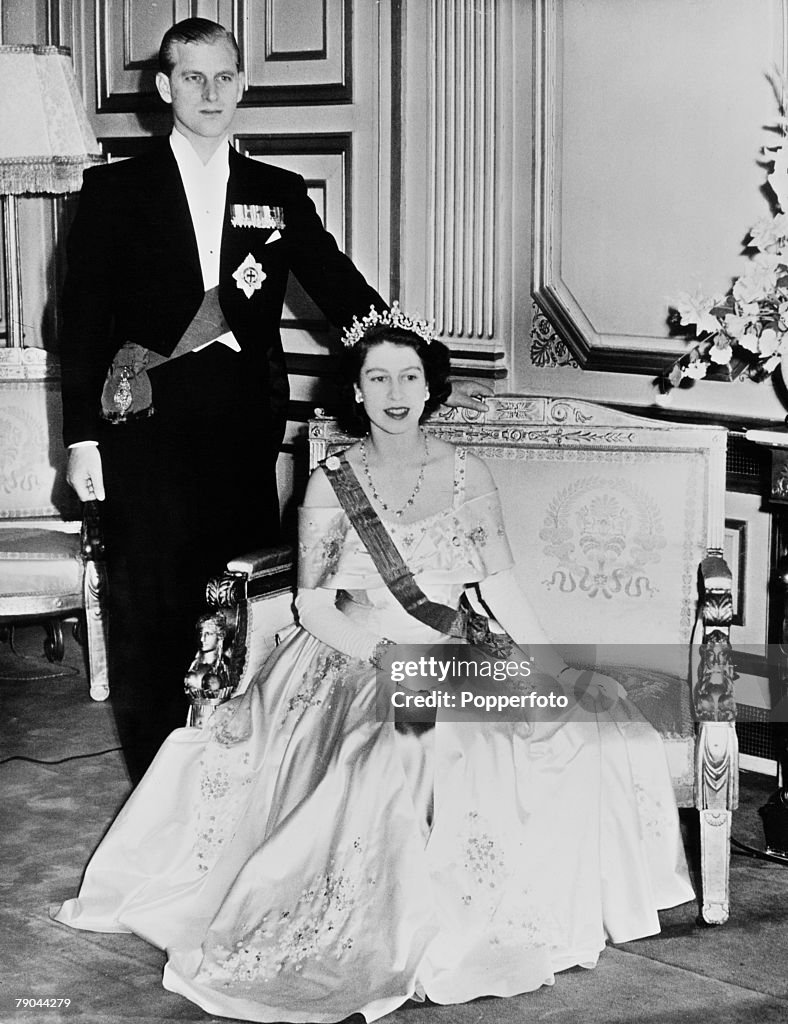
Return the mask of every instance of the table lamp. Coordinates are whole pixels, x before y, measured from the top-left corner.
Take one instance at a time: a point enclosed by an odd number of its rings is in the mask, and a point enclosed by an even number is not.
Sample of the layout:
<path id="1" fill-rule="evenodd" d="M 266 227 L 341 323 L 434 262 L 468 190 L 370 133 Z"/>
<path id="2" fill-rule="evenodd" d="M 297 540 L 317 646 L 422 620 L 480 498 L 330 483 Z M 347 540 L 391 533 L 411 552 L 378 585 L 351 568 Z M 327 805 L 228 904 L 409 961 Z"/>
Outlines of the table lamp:
<path id="1" fill-rule="evenodd" d="M 68 49 L 54 46 L 21 44 L 0 46 L 0 164 L 0 201 L 2 205 L 6 286 L 7 346 L 23 347 L 21 285 L 16 197 L 20 195 L 59 195 L 80 190 L 83 168 L 105 161 L 88 119 L 76 82 Z"/>

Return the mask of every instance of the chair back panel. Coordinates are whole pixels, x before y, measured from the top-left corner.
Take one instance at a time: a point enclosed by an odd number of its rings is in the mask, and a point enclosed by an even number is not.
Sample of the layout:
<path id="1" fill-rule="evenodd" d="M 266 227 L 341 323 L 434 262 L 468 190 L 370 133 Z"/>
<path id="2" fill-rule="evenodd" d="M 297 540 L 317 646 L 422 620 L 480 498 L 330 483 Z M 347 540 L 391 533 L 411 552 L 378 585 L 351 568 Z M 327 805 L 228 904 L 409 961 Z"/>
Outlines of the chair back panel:
<path id="1" fill-rule="evenodd" d="M 519 583 L 552 629 L 557 643 L 688 643 L 695 614 L 697 582 L 686 566 L 698 565 L 707 548 L 707 507 L 703 499 L 705 466 L 700 452 L 674 452 L 535 448 L 491 449 L 479 444 L 471 448 L 487 460 L 499 489 Z"/>
<path id="2" fill-rule="evenodd" d="M 0 520 L 59 519 L 80 519 L 79 505 L 65 479 L 66 455 L 61 438 L 62 422 L 57 363 L 49 354 L 39 349 L 0 349 Z"/>
<path id="3" fill-rule="evenodd" d="M 647 665 L 687 677 L 687 652 L 698 606 L 698 564 L 710 548 L 723 548 L 726 433 L 724 428 L 670 423 L 624 414 L 590 402 L 534 396 L 499 396 L 490 400 L 485 414 L 460 409 L 442 410 L 427 423 L 431 433 L 465 447 L 487 460 L 501 494 L 508 537 L 512 547 L 518 579 L 552 638 L 561 645 L 607 645 L 596 654 L 597 662 Z M 331 419 L 319 417 L 310 424 L 311 465 L 350 442 Z"/>

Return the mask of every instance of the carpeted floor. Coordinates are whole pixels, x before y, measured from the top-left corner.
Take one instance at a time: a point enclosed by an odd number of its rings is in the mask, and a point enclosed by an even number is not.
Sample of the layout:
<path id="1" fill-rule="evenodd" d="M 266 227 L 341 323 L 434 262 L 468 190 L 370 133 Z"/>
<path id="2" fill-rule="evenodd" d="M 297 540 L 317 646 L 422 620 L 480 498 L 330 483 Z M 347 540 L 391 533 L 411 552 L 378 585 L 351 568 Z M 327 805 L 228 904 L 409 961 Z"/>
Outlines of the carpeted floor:
<path id="1" fill-rule="evenodd" d="M 0 1024 L 65 1021 L 104 1024 L 126 1021 L 207 1023 L 216 1019 L 159 985 L 164 955 L 137 937 L 74 932 L 49 920 L 48 908 L 75 893 L 86 859 L 130 791 L 108 705 L 90 701 L 80 651 L 68 636 L 65 666 L 74 671 L 56 678 L 9 678 L 0 659 L 0 848 Z M 595 971 L 573 970 L 559 975 L 554 987 L 511 999 L 487 999 L 452 1007 L 408 1004 L 389 1018 L 392 1024 L 607 1024 L 705 1022 L 720 1024 L 768 1024 L 788 1021 L 788 867 L 733 853 L 731 873 L 732 907 L 728 924 L 712 929 L 698 924 L 695 903 L 663 913 L 661 936 L 606 949 Z M 742 806 L 735 819 L 735 834 L 741 841 L 763 845 L 758 810 L 774 787 L 772 781 L 745 773 L 742 777 Z M 31 628 L 18 638 L 19 653 L 35 662 L 40 654 L 43 631 Z M 16 1004 L 21 999 L 70 1000 L 69 1006 L 25 1008 Z M 694 854 L 692 817 L 686 818 L 688 849 Z"/>
<path id="2" fill-rule="evenodd" d="M 0 683 L 26 682 L 57 678 L 77 674 L 79 669 L 63 662 L 48 662 L 43 653 L 43 639 L 46 633 L 43 629 L 34 631 L 39 634 L 37 639 L 41 641 L 41 650 L 36 653 L 26 653 L 31 646 L 32 638 L 31 631 L 26 629 L 21 632 L 23 650 L 19 648 L 14 640 L 0 643 Z"/>

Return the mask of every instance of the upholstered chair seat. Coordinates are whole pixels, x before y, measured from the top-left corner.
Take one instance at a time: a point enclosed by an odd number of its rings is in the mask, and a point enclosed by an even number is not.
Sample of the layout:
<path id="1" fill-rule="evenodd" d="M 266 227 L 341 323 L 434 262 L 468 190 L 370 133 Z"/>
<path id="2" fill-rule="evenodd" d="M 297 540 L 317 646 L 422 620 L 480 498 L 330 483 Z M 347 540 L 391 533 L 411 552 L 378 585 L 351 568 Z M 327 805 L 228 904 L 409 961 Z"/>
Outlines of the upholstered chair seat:
<path id="1" fill-rule="evenodd" d="M 84 571 L 79 533 L 40 528 L 30 529 L 0 529 L 0 615 L 59 615 L 80 607 L 82 599 L 82 579 Z"/>

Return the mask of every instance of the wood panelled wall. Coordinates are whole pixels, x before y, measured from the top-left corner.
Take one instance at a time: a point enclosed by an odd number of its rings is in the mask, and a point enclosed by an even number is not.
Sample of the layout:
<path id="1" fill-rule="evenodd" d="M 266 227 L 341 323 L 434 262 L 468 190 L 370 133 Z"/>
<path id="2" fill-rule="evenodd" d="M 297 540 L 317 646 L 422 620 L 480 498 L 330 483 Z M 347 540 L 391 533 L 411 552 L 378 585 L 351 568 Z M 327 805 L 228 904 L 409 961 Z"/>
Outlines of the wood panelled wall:
<path id="1" fill-rule="evenodd" d="M 405 308 L 435 319 L 460 371 L 507 391 L 527 390 L 652 407 L 654 370 L 682 349 L 667 325 L 670 302 L 681 290 L 720 290 L 742 268 L 741 244 L 750 225 L 768 211 L 758 154 L 777 112 L 767 75 L 786 63 L 787 0 L 443 0 L 0 0 L 3 40 L 70 44 L 93 125 L 114 158 L 133 153 L 151 133 L 166 132 L 170 119 L 154 95 L 152 54 L 166 25 L 185 15 L 203 14 L 235 28 L 251 84 L 235 123 L 236 145 L 255 157 L 277 161 L 304 174 L 326 223 L 386 298 L 399 297 Z M 46 214 L 28 200 L 20 202 L 26 344 L 56 347 L 59 206 Z M 312 407 L 327 400 L 331 379 L 325 324 L 301 294 L 293 288 L 284 325 L 294 396 L 292 436 Z M 677 412 L 782 418 L 782 405 L 771 388 L 705 384 L 673 396 Z"/>
<path id="2" fill-rule="evenodd" d="M 173 0 L 167 4 L 150 0 L 48 0 L 21 11 L 22 3 L 5 0 L 2 10 L 5 41 L 52 42 L 70 47 L 91 123 L 109 160 L 123 159 L 145 150 L 149 136 L 169 132 L 170 114 L 155 92 L 156 55 L 161 37 L 173 22 L 189 16 L 205 16 L 234 29 L 249 84 L 235 120 L 233 144 L 247 156 L 276 163 L 303 175 L 321 217 L 340 245 L 386 298 L 391 291 L 390 181 L 400 173 L 392 164 L 391 35 L 398 5 L 340 0 Z M 298 452 L 304 425 L 314 406 L 331 397 L 331 328 L 295 282 L 291 282 L 284 319 L 284 339 L 292 388 L 291 417 L 281 467 L 284 500 L 299 489 L 306 467 Z M 46 276 L 25 281 L 25 304 L 30 317 L 25 342 L 57 350 L 57 326 L 36 330 L 36 307 L 50 306 L 63 270 L 56 265 L 73 198 L 59 202 L 54 214 L 42 215 L 39 229 L 23 224 L 28 253 L 40 252 L 48 262 Z"/>
<path id="3" fill-rule="evenodd" d="M 301 172 L 327 228 L 386 299 L 400 298 L 404 307 L 433 319 L 452 350 L 457 371 L 505 387 L 518 323 L 512 310 L 525 308 L 523 254 L 512 255 L 511 232 L 516 224 L 523 238 L 529 233 L 526 207 L 512 176 L 514 22 L 519 20 L 530 39 L 530 8 L 520 0 L 210 0 L 0 0 L 3 42 L 46 42 L 69 46 L 92 125 L 109 159 L 123 159 L 143 150 L 148 136 L 169 131 L 169 113 L 155 93 L 155 55 L 161 37 L 172 22 L 188 16 L 205 16 L 232 27 L 239 41 L 249 85 L 234 122 L 234 143 L 243 153 Z M 282 465 L 284 495 L 301 490 L 293 460 L 307 415 L 332 397 L 331 333 L 319 312 L 294 283 L 288 295 L 283 331 L 292 391 L 291 418 Z M 23 282 L 26 344 L 57 349 L 57 303 L 63 236 L 74 198 L 48 205 L 31 200 L 22 228 L 27 256 Z"/>
<path id="4" fill-rule="evenodd" d="M 522 73 L 530 68 L 531 4 L 515 0 L 427 0 L 406 4 L 403 23 L 402 120 L 403 175 L 400 213 L 402 240 L 401 286 L 404 305 L 425 311 L 452 350 L 456 367 L 463 374 L 492 383 L 499 390 L 513 388 L 514 349 L 527 330 L 527 298 L 530 257 L 530 80 Z"/>

